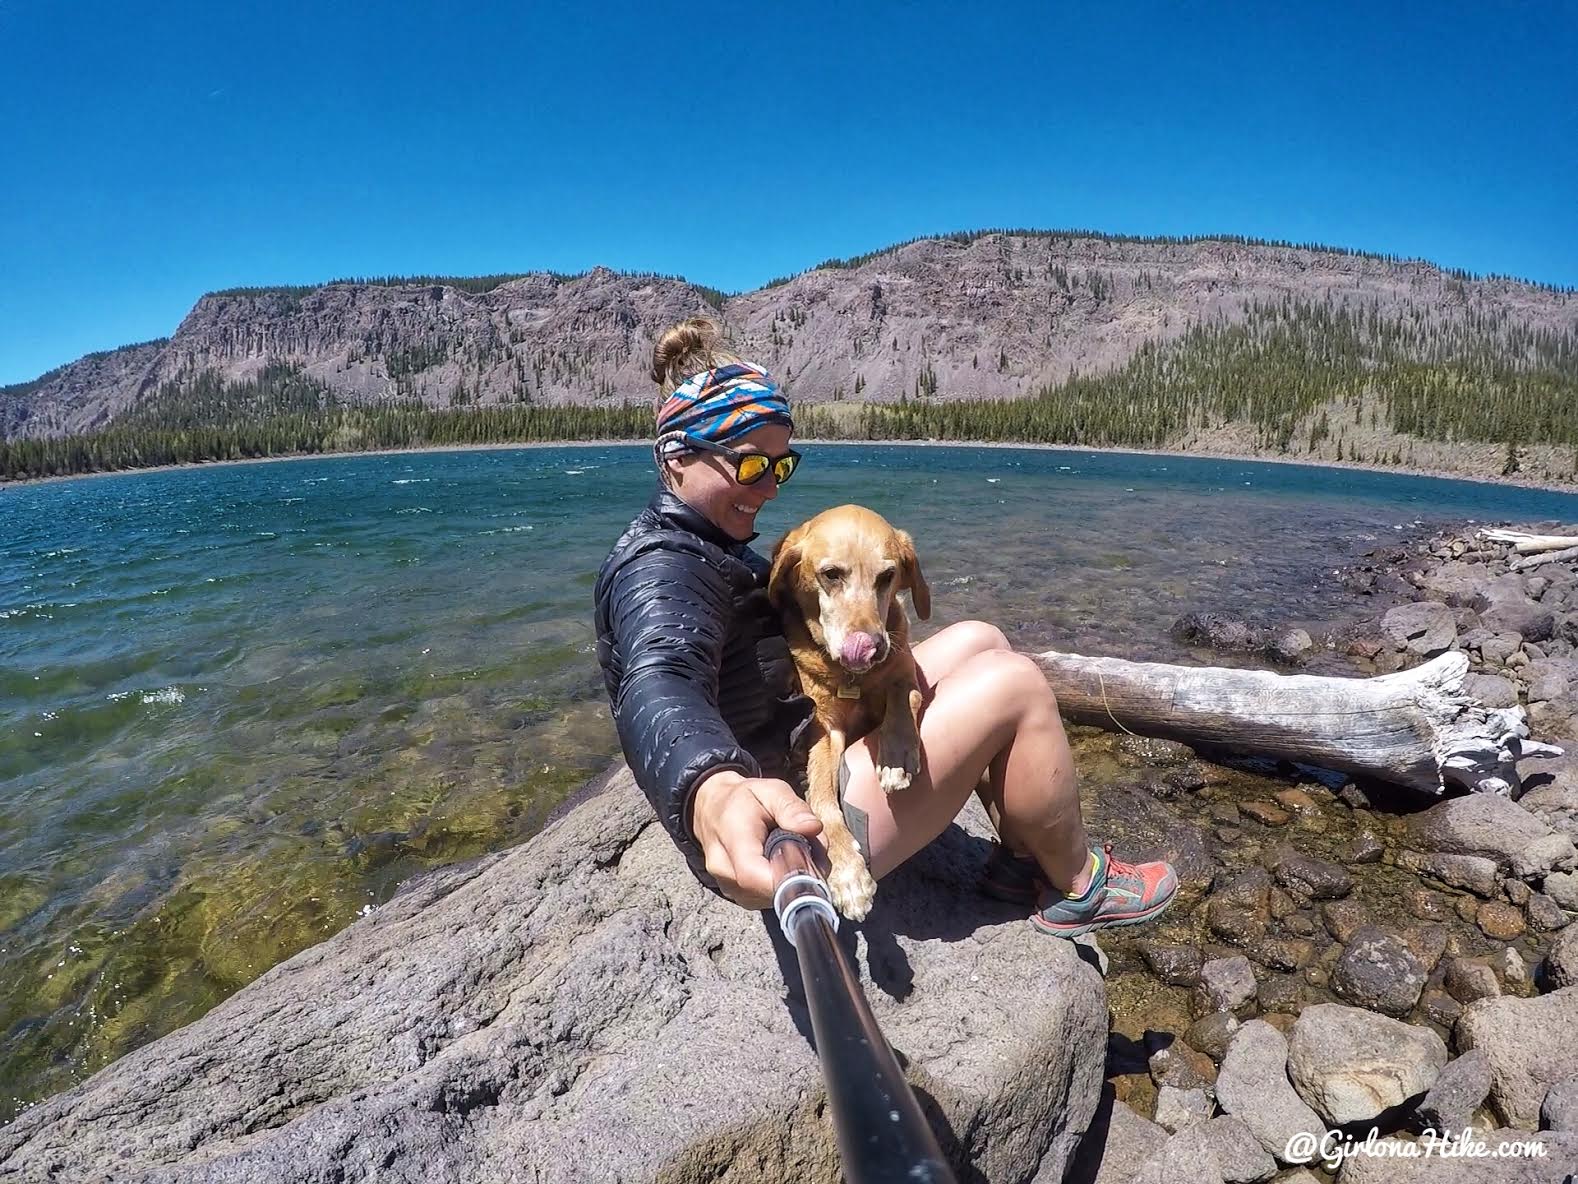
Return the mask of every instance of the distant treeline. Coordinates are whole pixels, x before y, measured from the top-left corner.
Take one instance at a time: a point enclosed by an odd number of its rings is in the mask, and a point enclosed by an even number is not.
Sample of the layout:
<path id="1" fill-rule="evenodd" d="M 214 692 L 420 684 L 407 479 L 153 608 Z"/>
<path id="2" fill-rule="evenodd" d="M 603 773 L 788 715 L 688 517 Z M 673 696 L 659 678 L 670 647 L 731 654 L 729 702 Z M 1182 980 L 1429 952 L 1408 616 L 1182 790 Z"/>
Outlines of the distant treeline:
<path id="1" fill-rule="evenodd" d="M 1170 341 L 1146 343 L 1125 366 L 1107 374 L 1073 376 L 1023 399 L 970 399 L 928 364 L 917 379 L 914 397 L 842 411 L 806 403 L 796 415 L 800 434 L 825 438 L 1015 441 L 1148 448 L 1185 446 L 1195 434 L 1226 424 L 1248 426 L 1265 452 L 1309 452 L 1337 434 L 1337 458 L 1342 459 L 1344 424 L 1428 441 L 1505 443 L 1510 464 L 1526 444 L 1578 447 L 1578 334 L 1528 329 L 1496 311 L 1447 322 L 1418 312 L 1385 317 L 1375 309 L 1285 299 L 1245 305 L 1243 320 L 1207 322 Z M 0 478 L 10 479 L 260 456 L 467 444 L 647 437 L 653 424 L 647 400 L 587 407 L 518 403 L 431 409 L 409 399 L 351 406 L 293 367 L 274 365 L 255 382 L 227 383 L 211 372 L 187 385 L 167 384 L 104 431 L 77 437 L 0 443 Z"/>
<path id="2" fill-rule="evenodd" d="M 1481 275 L 1459 268 L 1442 268 L 1426 260 L 1311 242 L 1297 242 L 1229 234 L 1211 235 L 1127 235 L 1080 229 L 991 228 L 919 236 L 852 257 L 827 259 L 808 270 L 851 270 L 916 243 L 931 241 L 949 241 L 966 246 L 984 237 L 999 235 L 1033 239 L 1091 239 L 1107 243 L 1172 246 L 1217 242 L 1242 246 L 1303 250 L 1374 260 L 1391 264 L 1420 264 L 1436 268 L 1449 277 L 1462 281 L 1485 279 L 1505 280 L 1557 293 L 1573 293 L 1573 288 L 1493 274 Z M 762 286 L 766 289 L 785 285 L 802 273 L 774 278 Z"/>
<path id="3" fill-rule="evenodd" d="M 354 285 L 388 287 L 429 286 L 448 287 L 474 295 L 486 294 L 507 283 L 545 274 L 559 284 L 582 278 L 588 273 L 565 273 L 546 271 L 531 273 L 505 273 L 482 276 L 400 275 L 337 278 L 314 285 L 281 285 L 231 288 L 208 293 L 214 297 L 279 297 L 295 301 L 324 287 L 335 285 Z M 708 303 L 720 310 L 729 294 L 715 288 L 693 283 L 681 276 L 673 276 L 655 272 L 619 270 L 615 273 L 625 278 L 670 280 L 686 284 L 701 294 Z"/>
<path id="4" fill-rule="evenodd" d="M 491 443 L 635 438 L 651 432 L 651 403 L 582 407 L 512 404 L 459 409 L 433 409 L 411 402 L 349 406 L 293 367 L 275 365 L 253 382 L 227 383 L 211 372 L 185 387 L 168 384 L 153 397 L 103 431 L 63 438 L 0 443 L 0 479 L 10 480 L 261 457 Z"/>
<path id="5" fill-rule="evenodd" d="M 1228 234 L 1206 235 L 1124 235 L 1086 229 L 990 228 L 915 237 L 855 256 L 829 258 L 806 270 L 850 270 L 919 242 L 945 240 L 965 246 L 985 237 L 999 235 L 1033 239 L 1089 239 L 1105 243 L 1174 246 L 1217 242 L 1239 246 L 1305 250 L 1341 256 L 1370 259 L 1391 264 L 1420 264 L 1437 268 L 1427 260 L 1312 242 L 1301 242 Z M 533 272 L 479 276 L 399 275 L 337 278 L 318 285 L 287 285 L 231 288 L 210 293 L 215 296 L 302 296 L 333 283 L 387 286 L 443 285 L 472 294 L 484 294 L 508 282 L 545 274 L 560 282 L 578 279 L 588 273 Z M 725 301 L 741 294 L 698 284 L 683 277 L 649 271 L 618 271 L 624 277 L 674 280 L 691 285 L 715 308 L 722 309 Z M 1463 282 L 1484 279 L 1506 280 L 1553 292 L 1572 293 L 1572 288 L 1493 274 L 1482 275 L 1460 268 L 1438 268 L 1444 275 Z M 804 272 L 773 278 L 762 285 L 761 291 L 786 284 Z"/>

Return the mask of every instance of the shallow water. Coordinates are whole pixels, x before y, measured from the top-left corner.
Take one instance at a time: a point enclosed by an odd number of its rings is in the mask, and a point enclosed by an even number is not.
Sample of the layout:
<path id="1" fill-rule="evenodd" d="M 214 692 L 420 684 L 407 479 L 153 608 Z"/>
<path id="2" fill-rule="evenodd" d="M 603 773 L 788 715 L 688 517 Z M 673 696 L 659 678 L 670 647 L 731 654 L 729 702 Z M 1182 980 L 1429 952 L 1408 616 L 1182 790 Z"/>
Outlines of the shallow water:
<path id="1" fill-rule="evenodd" d="M 641 447 L 584 447 L 331 458 L 85 479 L 0 490 L 0 1121 L 27 1102 L 71 1084 L 132 1047 L 189 1021 L 281 959 L 339 929 L 417 870 L 514 844 L 536 830 L 548 809 L 618 751 L 592 652 L 590 592 L 598 563 L 651 489 L 650 461 Z M 1451 520 L 1578 519 L 1578 496 L 1413 477 L 1226 461 L 1034 450 L 812 445 L 797 481 L 762 514 L 763 548 L 805 515 L 848 500 L 868 504 L 916 534 L 936 613 L 917 633 L 975 616 L 999 622 L 1018 645 L 1169 659 L 1187 656 L 1165 635 L 1177 615 L 1207 608 L 1269 622 L 1341 616 L 1352 604 L 1328 573 L 1368 549 Z"/>

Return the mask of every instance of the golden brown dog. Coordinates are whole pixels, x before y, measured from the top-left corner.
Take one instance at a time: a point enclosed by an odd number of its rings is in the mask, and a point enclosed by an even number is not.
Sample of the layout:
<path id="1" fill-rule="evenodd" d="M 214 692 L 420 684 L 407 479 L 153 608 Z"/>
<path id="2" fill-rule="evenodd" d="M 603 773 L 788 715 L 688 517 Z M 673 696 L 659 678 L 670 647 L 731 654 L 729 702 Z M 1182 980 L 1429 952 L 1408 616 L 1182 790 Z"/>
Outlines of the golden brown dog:
<path id="1" fill-rule="evenodd" d="M 823 824 L 823 837 L 831 865 L 829 882 L 835 904 L 844 915 L 858 921 L 868 912 L 877 887 L 843 815 L 838 790 L 839 770 L 847 744 L 879 727 L 876 764 L 880 786 L 889 793 L 905 788 L 920 769 L 918 719 L 922 696 L 908 642 L 908 620 L 896 593 L 907 588 L 921 620 L 930 616 L 930 594 L 909 535 L 865 507 L 847 505 L 824 511 L 787 534 L 775 548 L 768 587 L 770 599 L 783 615 L 786 637 L 805 692 L 815 701 L 817 733 L 808 757 L 806 800 Z"/>

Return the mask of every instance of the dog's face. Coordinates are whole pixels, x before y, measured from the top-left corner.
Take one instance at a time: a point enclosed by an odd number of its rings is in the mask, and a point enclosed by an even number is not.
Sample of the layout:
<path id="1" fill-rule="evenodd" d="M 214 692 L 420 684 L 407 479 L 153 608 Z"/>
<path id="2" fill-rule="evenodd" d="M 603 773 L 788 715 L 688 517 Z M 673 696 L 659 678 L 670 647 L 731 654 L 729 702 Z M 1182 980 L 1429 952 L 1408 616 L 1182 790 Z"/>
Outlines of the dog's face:
<path id="1" fill-rule="evenodd" d="M 887 658 L 891 644 L 885 623 L 897 592 L 908 588 L 918 616 L 926 620 L 930 613 L 929 589 L 922 574 L 910 536 L 866 508 L 847 504 L 824 512 L 791 531 L 775 548 L 768 593 L 780 611 L 792 600 L 803 616 L 813 639 L 833 661 L 855 674 L 864 673 Z"/>

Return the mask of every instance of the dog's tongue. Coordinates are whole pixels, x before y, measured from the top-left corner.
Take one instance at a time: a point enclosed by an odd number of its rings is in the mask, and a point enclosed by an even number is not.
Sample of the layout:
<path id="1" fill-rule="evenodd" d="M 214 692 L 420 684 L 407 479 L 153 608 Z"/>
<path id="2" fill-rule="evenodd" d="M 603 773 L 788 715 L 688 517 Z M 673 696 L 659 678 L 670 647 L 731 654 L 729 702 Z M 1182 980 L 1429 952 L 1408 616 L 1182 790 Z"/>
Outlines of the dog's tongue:
<path id="1" fill-rule="evenodd" d="M 875 656 L 877 645 L 874 636 L 864 632 L 852 632 L 845 637 L 840 652 L 841 661 L 847 666 L 861 668 L 869 666 Z"/>

